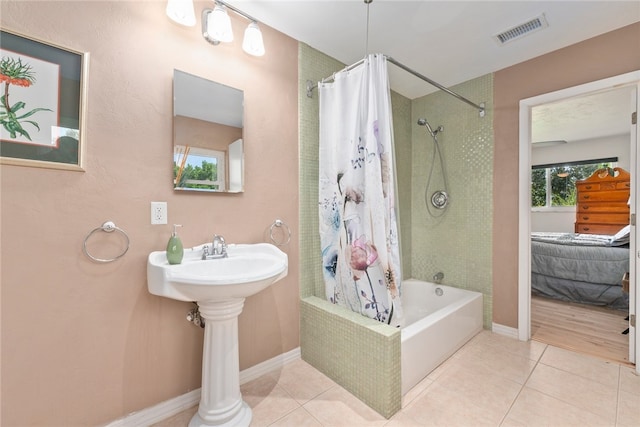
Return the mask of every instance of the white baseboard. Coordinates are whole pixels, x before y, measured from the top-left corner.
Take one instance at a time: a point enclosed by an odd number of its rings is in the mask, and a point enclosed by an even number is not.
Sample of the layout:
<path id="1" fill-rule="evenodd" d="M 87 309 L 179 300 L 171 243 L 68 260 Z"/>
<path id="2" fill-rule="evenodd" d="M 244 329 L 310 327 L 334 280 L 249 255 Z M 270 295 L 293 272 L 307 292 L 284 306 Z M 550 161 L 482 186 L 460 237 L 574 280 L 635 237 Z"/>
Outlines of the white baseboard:
<path id="1" fill-rule="evenodd" d="M 244 384 L 257 378 L 265 374 L 278 369 L 285 365 L 301 358 L 301 351 L 300 346 L 288 352 L 281 354 L 273 358 L 246 369 L 240 372 L 239 377 L 240 384 Z"/>
<path id="2" fill-rule="evenodd" d="M 187 393 L 165 401 L 153 406 L 130 414 L 124 417 L 107 424 L 106 427 L 137 427 L 148 426 L 157 423 L 194 406 L 199 402 L 202 389 L 198 388 Z"/>
<path id="3" fill-rule="evenodd" d="M 139 427 L 152 425 L 179 413 L 198 404 L 202 390 L 200 388 L 160 403 L 151 407 L 132 413 L 124 417 L 109 423 L 105 427 Z M 239 377 L 240 384 L 244 384 L 258 378 L 263 375 L 278 369 L 285 365 L 301 358 L 301 351 L 299 347 L 286 353 L 284 353 L 240 372 Z"/>
<path id="4" fill-rule="evenodd" d="M 498 334 L 507 336 L 511 338 L 517 339 L 519 338 L 518 329 L 495 323 L 492 323 L 492 331 Z"/>

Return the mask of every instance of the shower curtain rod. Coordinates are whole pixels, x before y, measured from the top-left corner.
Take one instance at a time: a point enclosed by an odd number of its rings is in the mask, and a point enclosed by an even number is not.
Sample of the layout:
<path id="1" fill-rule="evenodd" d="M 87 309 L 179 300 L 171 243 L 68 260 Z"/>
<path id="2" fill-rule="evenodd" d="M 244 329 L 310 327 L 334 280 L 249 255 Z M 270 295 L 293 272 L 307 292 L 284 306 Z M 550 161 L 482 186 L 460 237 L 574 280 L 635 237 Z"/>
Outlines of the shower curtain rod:
<path id="1" fill-rule="evenodd" d="M 480 117 L 484 117 L 485 111 L 485 107 L 484 103 L 477 104 L 464 97 L 440 84 L 410 68 L 387 55 L 384 55 L 388 62 L 393 64 L 428 83 L 464 102 L 471 106 L 475 107 L 480 112 Z M 318 85 L 307 79 L 307 96 L 312 98 L 312 92 Z M 366 58 L 363 58 L 355 63 L 344 68 L 339 72 L 348 71 L 354 68 L 364 62 Z M 330 81 L 334 79 L 336 72 L 334 74 L 321 80 L 322 83 Z"/>

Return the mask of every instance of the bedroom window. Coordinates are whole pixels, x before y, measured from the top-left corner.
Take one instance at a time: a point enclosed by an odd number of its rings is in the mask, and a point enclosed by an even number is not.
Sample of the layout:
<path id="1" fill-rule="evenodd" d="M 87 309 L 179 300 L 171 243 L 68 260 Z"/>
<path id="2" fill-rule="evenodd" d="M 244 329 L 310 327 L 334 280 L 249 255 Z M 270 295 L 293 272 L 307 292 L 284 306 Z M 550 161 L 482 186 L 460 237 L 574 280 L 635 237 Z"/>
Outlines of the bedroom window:
<path id="1" fill-rule="evenodd" d="M 562 163 L 538 165 L 532 166 L 531 178 L 532 186 L 531 190 L 532 204 L 532 208 L 567 207 L 573 207 L 576 203 L 576 181 L 582 180 L 588 178 L 597 170 L 604 167 L 614 167 L 618 157 Z"/>

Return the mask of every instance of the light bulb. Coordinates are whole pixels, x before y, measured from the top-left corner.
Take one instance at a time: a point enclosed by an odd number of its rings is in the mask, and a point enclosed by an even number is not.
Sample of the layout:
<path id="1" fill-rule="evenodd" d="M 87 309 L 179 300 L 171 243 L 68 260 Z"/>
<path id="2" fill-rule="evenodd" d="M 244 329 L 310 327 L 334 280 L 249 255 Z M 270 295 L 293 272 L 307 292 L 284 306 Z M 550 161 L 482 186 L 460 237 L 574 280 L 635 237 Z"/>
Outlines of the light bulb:
<path id="1" fill-rule="evenodd" d="M 229 42 L 233 41 L 233 34 L 230 19 L 224 6 L 217 3 L 214 9 L 207 17 L 207 32 L 211 39 L 222 42 Z"/>
<path id="2" fill-rule="evenodd" d="M 243 50 L 249 54 L 256 56 L 262 56 L 265 54 L 265 50 L 263 41 L 262 34 L 256 22 L 251 22 L 246 29 L 244 34 L 243 45 Z"/>
<path id="3" fill-rule="evenodd" d="M 193 1 L 191 0 L 168 0 L 166 8 L 166 13 L 169 18 L 178 23 L 185 26 L 194 26 L 196 23 Z"/>

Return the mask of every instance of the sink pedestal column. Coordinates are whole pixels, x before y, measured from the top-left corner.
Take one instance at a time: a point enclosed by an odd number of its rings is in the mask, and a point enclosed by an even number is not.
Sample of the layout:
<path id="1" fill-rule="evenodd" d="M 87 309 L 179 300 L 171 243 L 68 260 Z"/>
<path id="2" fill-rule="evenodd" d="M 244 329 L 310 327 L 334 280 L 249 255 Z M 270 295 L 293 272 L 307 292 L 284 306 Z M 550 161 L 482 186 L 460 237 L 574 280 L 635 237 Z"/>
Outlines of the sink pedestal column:
<path id="1" fill-rule="evenodd" d="M 189 427 L 220 426 L 249 426 L 252 418 L 252 412 L 249 406 L 242 400 L 239 381 L 238 321 L 238 316 L 242 311 L 245 298 L 237 298 L 224 301 L 198 301 L 200 314 L 205 321 L 202 374 L 201 398 L 198 410 L 189 423 Z"/>

